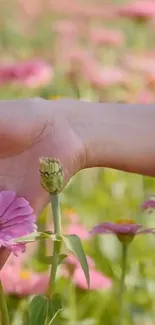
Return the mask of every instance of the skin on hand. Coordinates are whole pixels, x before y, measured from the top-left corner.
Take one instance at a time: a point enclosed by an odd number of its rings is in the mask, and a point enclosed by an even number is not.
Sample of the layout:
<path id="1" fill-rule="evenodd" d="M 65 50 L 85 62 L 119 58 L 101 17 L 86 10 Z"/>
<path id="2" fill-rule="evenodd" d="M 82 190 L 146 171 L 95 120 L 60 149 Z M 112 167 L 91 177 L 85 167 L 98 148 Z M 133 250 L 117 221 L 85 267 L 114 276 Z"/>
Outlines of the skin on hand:
<path id="1" fill-rule="evenodd" d="M 47 203 L 50 195 L 40 186 L 39 162 L 40 156 L 55 157 L 59 159 L 64 169 L 65 181 L 66 182 L 79 170 L 83 168 L 84 147 L 79 137 L 69 124 L 66 117 L 63 113 L 64 109 L 59 103 L 36 98 L 38 99 L 33 99 L 9 101 L 1 101 L 0 104 L 0 188 L 4 190 L 15 190 L 17 194 L 25 197 L 33 207 L 36 214 L 38 215 Z"/>
<path id="2" fill-rule="evenodd" d="M 65 179 L 65 184 L 78 171 L 84 168 L 97 167 L 107 167 L 151 176 L 155 176 L 155 105 L 115 104 L 83 102 L 71 99 L 65 99 L 54 101 L 50 101 L 42 99 L 25 99 L 27 100 L 4 101 L 0 101 L 0 190 L 12 190 L 25 197 L 30 202 L 37 216 L 48 202 L 49 194 L 40 186 L 39 161 L 39 157 L 49 157 L 59 159 L 64 171 Z"/>

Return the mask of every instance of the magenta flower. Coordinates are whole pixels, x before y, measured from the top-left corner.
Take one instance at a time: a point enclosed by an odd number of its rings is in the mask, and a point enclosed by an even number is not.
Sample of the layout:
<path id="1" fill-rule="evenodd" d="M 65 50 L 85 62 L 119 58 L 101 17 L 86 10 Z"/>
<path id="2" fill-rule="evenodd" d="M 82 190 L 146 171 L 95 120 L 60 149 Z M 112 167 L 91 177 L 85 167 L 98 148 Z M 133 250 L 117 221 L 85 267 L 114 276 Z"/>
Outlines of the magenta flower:
<path id="1" fill-rule="evenodd" d="M 14 241 L 16 238 L 24 236 L 35 231 L 37 227 L 35 223 L 37 217 L 33 213 L 33 209 L 30 207 L 29 202 L 22 197 L 17 197 L 16 193 L 11 191 L 1 191 L 0 194 L 0 250 L 7 248 L 11 251 L 16 255 L 21 252 L 25 251 L 25 244 L 15 244 Z"/>
<path id="2" fill-rule="evenodd" d="M 148 200 L 147 200 L 143 202 L 141 207 L 143 211 L 144 210 L 148 210 L 146 211 L 151 212 L 155 209 L 155 196 L 150 197 Z"/>
<path id="3" fill-rule="evenodd" d="M 143 225 L 137 224 L 133 221 L 135 220 L 119 220 L 117 223 L 107 222 L 102 223 L 98 225 L 94 226 L 90 233 L 93 235 L 98 234 L 115 234 L 119 240 L 123 243 L 130 243 L 136 235 L 139 235 L 148 233 L 155 234 L 155 228 L 144 228 Z"/>

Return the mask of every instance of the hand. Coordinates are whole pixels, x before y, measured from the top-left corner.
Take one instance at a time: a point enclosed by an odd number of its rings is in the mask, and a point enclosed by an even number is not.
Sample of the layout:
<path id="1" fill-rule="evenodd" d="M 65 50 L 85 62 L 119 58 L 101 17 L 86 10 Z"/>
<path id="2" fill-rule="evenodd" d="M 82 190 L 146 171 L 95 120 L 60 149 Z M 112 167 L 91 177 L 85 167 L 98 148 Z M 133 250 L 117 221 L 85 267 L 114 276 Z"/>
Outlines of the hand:
<path id="1" fill-rule="evenodd" d="M 34 209 L 35 213 L 38 215 L 47 203 L 49 198 L 48 193 L 40 186 L 39 159 L 41 156 L 54 158 L 58 158 L 63 166 L 65 177 L 65 183 L 79 170 L 84 167 L 85 151 L 84 146 L 82 141 L 72 127 L 67 116 L 67 106 L 65 109 L 63 101 L 50 101 L 39 99 L 32 99 L 9 101 L 1 102 L 0 115 L 0 189 L 11 190 L 16 191 L 18 195 L 25 197 L 30 203 Z"/>

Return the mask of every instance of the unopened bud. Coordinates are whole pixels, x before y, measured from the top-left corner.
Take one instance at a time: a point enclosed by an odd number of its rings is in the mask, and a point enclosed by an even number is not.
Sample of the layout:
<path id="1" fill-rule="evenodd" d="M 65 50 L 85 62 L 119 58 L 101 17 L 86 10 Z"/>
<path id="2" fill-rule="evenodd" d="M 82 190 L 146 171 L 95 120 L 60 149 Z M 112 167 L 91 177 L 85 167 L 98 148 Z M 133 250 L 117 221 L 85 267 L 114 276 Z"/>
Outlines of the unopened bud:
<path id="1" fill-rule="evenodd" d="M 64 180 L 64 176 L 62 167 L 58 159 L 45 157 L 41 157 L 39 161 L 40 161 L 40 167 L 41 183 L 44 188 L 50 193 L 56 193 L 60 192 L 63 186 Z"/>

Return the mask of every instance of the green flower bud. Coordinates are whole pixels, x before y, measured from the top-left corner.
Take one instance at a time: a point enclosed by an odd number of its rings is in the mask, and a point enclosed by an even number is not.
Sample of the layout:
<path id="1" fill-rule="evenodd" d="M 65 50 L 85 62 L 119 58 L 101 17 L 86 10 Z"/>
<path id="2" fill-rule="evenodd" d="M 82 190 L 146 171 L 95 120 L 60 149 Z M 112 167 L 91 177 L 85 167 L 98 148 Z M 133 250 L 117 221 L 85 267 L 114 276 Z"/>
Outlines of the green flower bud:
<path id="1" fill-rule="evenodd" d="M 40 167 L 41 183 L 44 188 L 45 189 L 50 193 L 57 193 L 61 191 L 64 183 L 64 175 L 62 167 L 58 159 L 45 157 L 41 157 L 39 161 L 40 161 Z"/>

